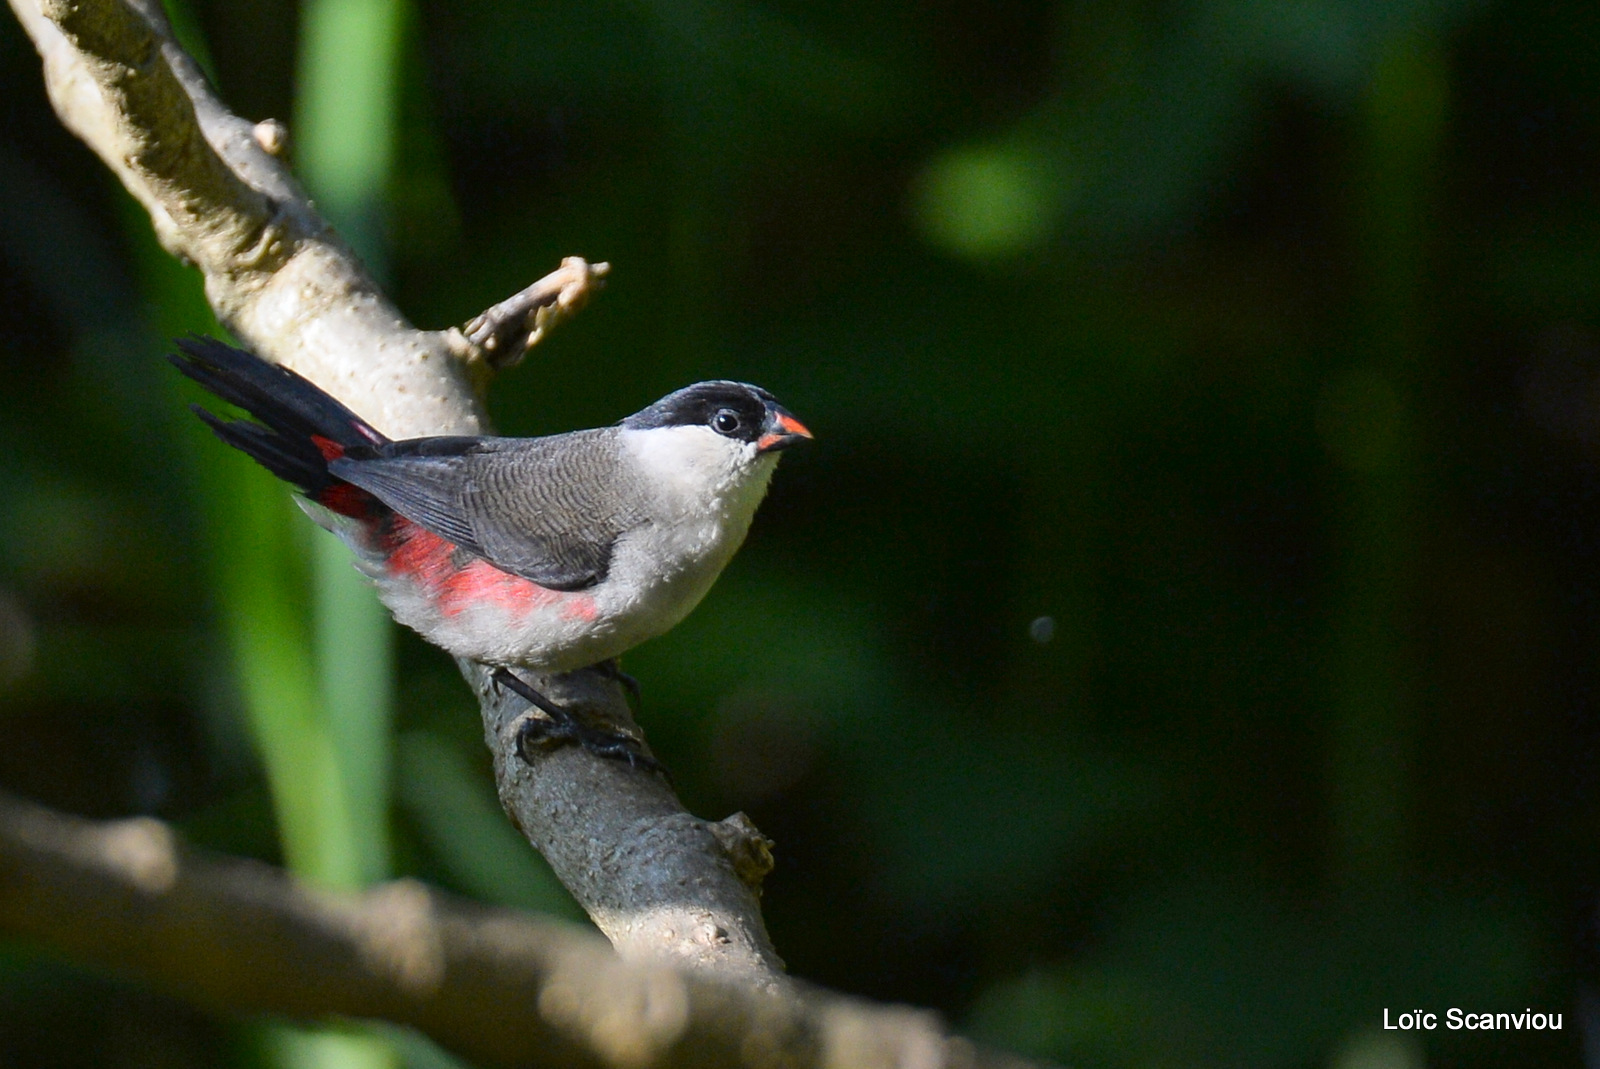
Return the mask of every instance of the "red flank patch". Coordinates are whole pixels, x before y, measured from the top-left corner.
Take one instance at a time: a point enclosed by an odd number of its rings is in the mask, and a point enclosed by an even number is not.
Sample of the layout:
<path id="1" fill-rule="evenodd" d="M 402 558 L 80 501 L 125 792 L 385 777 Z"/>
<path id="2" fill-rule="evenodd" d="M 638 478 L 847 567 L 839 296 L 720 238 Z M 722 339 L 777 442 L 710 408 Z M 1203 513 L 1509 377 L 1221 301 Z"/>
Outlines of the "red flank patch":
<path id="1" fill-rule="evenodd" d="M 474 604 L 495 604 L 514 616 L 524 616 L 533 609 L 559 601 L 564 595 L 497 568 L 484 559 L 475 557 L 463 563 L 457 563 L 458 549 L 457 545 L 397 515 L 385 544 L 389 551 L 388 566 L 392 574 L 409 576 L 423 588 L 446 616 L 455 616 Z M 592 598 L 583 598 L 588 604 L 586 619 L 592 619 L 595 611 Z"/>

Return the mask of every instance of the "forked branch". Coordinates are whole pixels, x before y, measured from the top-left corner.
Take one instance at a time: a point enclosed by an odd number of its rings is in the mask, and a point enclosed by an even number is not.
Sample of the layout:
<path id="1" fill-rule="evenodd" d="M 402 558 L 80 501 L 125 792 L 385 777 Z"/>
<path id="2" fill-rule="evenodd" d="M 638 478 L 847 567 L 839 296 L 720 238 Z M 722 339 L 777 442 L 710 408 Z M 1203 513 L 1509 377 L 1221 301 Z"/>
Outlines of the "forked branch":
<path id="1" fill-rule="evenodd" d="M 528 763 L 514 755 L 520 701 L 493 688 L 480 665 L 462 667 L 478 692 L 503 804 L 621 955 L 549 923 L 451 904 L 412 882 L 386 885 L 357 900 L 311 891 L 256 863 L 204 861 L 180 850 L 166 826 L 146 820 L 96 825 L 0 797 L 0 928 L 222 1009 L 295 1015 L 376 1017 L 411 1024 L 485 1065 L 900 1067 L 1021 1065 L 946 1036 L 926 1012 L 874 1007 L 788 984 L 764 929 L 754 884 L 763 868 L 765 841 L 739 817 L 711 825 L 688 814 L 664 782 L 568 746 Z M 46 84 L 60 119 L 95 151 L 147 211 L 165 248 L 201 269 L 211 306 L 229 330 L 264 356 L 296 368 L 392 437 L 485 431 L 476 387 L 582 304 L 604 271 L 578 261 L 471 320 L 464 330 L 421 331 L 407 323 L 314 209 L 277 157 L 281 125 L 249 122 L 228 112 L 170 33 L 157 0 L 9 0 L 43 59 Z M 614 724 L 633 724 L 619 685 L 582 675 L 531 680 L 555 701 L 593 707 Z"/>
<path id="2" fill-rule="evenodd" d="M 235 117 L 220 103 L 191 58 L 175 43 L 156 0 L 10 0 L 43 58 L 49 96 L 62 120 L 98 154 L 147 210 L 166 248 L 200 268 L 212 307 L 232 332 L 265 357 L 295 367 L 391 437 L 484 432 L 487 421 L 475 390 L 491 370 L 581 304 L 604 271 L 578 260 L 479 317 L 473 333 L 420 331 L 407 322 L 312 206 L 274 152 L 281 130 Z M 481 697 L 487 739 L 495 755 L 501 798 L 513 820 L 546 855 L 560 878 L 625 956 L 660 957 L 775 984 L 782 968 L 768 941 L 755 895 L 706 823 L 690 816 L 666 786 L 568 747 L 530 765 L 513 755 L 514 732 L 505 730 L 523 710 L 522 702 L 487 686 L 480 666 L 463 667 Z M 621 726 L 633 723 L 620 687 L 560 679 L 545 681 L 548 694 L 569 694 Z"/>

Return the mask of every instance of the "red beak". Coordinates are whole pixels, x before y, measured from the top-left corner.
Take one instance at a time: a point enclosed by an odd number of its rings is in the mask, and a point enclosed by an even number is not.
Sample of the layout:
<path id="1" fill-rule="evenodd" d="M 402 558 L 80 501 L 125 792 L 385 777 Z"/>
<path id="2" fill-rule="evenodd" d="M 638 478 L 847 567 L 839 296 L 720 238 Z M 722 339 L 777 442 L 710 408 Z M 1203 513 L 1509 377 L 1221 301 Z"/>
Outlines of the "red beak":
<path id="1" fill-rule="evenodd" d="M 802 440 L 812 439 L 813 435 L 805 426 L 786 411 L 774 405 L 770 408 L 767 429 L 757 441 L 758 452 L 766 452 L 784 449 Z"/>

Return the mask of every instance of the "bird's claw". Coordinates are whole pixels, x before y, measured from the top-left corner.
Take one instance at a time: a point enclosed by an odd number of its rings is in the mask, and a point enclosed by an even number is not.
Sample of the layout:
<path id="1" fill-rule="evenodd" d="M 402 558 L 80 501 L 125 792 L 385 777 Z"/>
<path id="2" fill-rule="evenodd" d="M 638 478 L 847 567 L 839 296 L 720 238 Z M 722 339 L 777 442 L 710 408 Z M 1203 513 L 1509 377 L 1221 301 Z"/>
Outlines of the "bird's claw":
<path id="1" fill-rule="evenodd" d="M 670 772 L 659 761 L 645 753 L 639 740 L 620 732 L 594 727 L 583 722 L 572 712 L 554 703 L 506 668 L 498 668 L 493 675 L 494 681 L 527 700 L 535 708 L 525 713 L 517 727 L 514 750 L 525 763 L 532 764 L 536 752 L 565 744 L 576 744 L 591 754 L 611 760 L 626 761 L 631 768 L 658 773 L 671 784 Z"/>
<path id="2" fill-rule="evenodd" d="M 588 752 L 602 758 L 627 762 L 630 767 L 667 776 L 667 771 L 661 763 L 644 752 L 638 740 L 623 734 L 586 725 L 570 714 L 560 717 L 529 712 L 517 727 L 514 750 L 524 762 L 532 764 L 535 753 L 565 744 L 576 744 Z"/>

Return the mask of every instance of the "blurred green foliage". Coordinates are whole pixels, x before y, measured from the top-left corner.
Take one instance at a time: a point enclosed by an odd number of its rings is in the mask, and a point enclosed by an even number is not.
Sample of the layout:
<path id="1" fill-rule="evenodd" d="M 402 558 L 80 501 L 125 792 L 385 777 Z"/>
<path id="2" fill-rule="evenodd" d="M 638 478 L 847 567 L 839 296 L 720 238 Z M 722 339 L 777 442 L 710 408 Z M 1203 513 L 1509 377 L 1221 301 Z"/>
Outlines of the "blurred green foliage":
<path id="1" fill-rule="evenodd" d="M 528 435 L 608 422 L 695 378 L 742 377 L 772 388 L 819 436 L 786 460 L 745 550 L 694 617 L 627 660 L 645 686 L 644 722 L 692 807 L 711 818 L 742 807 L 780 846 L 765 905 L 778 947 L 798 975 L 874 996 L 934 1005 L 982 1038 L 1089 1066 L 1580 1065 L 1583 1007 L 1593 1006 L 1600 819 L 1594 494 L 1600 433 L 1600 82 L 1594 5 L 1443 0 L 998 0 L 994 3 L 689 0 L 333 6 L 399 73 L 298 48 L 305 21 L 294 4 L 208 2 L 187 10 L 226 98 L 245 116 L 294 118 L 304 165 L 358 191 L 327 196 L 419 325 L 459 323 L 575 252 L 616 265 L 607 294 L 492 392 L 499 427 Z M 316 653 L 313 588 L 269 561 L 304 558 L 317 533 L 188 417 L 162 353 L 175 332 L 209 328 L 194 278 L 157 250 L 135 208 L 48 113 L 32 49 L 8 21 L 0 46 L 0 784 L 84 814 L 159 813 L 209 847 L 282 860 L 282 824 L 336 787 L 313 766 L 270 780 L 247 727 L 255 686 L 326 695 L 342 631 Z M 365 719 L 366 822 L 387 818 L 392 867 L 489 900 L 571 910 L 498 813 L 475 708 L 447 657 L 401 635 L 393 712 Z M 0 959 L 0 1065 L 249 1065 L 263 1055 L 247 1029 L 10 944 Z M 376 169 L 352 179 L 322 157 L 356 135 L 299 117 L 308 93 L 341 105 L 359 84 L 393 105 Z M 1373 1035 L 1386 1008 L 1562 1011 L 1562 1033 Z M 241 632 L 263 641 L 257 676 L 231 653 Z"/>

